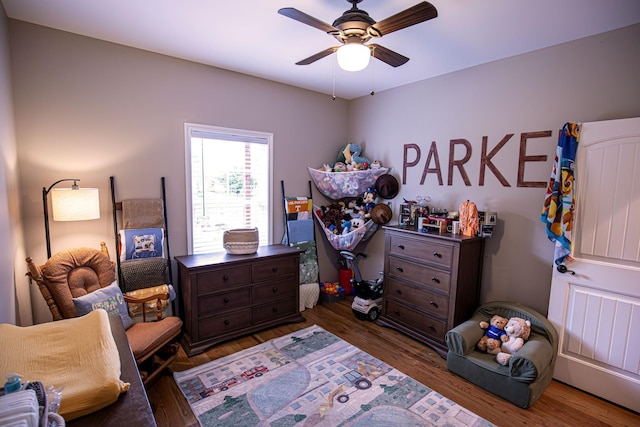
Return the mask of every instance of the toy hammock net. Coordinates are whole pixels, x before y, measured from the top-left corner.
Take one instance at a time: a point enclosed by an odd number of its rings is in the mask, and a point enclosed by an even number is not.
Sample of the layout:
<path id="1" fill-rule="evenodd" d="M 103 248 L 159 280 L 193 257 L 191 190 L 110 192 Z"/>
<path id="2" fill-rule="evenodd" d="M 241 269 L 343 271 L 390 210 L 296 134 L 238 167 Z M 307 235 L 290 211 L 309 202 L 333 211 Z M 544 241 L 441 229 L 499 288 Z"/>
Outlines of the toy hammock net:
<path id="1" fill-rule="evenodd" d="M 326 197 L 332 200 L 338 200 L 348 198 L 355 198 L 361 196 L 367 188 L 374 186 L 378 177 L 387 173 L 389 169 L 385 168 L 339 172 L 326 172 L 308 167 L 310 175 L 319 191 Z M 378 229 L 379 225 L 370 220 L 366 221 L 364 225 L 358 228 L 352 230 L 346 234 L 335 234 L 325 226 L 322 220 L 318 215 L 319 210 L 318 206 L 314 206 L 314 215 L 325 234 L 327 239 L 334 249 L 339 250 L 352 250 L 362 241 L 368 240 Z"/>
<path id="2" fill-rule="evenodd" d="M 342 172 L 327 172 L 309 167 L 308 168 L 310 175 L 319 191 L 326 197 L 332 200 L 337 200 L 345 198 L 355 198 L 361 196 L 368 187 L 373 187 L 378 177 L 387 173 L 389 169 L 385 168 L 361 170 Z"/>
<path id="3" fill-rule="evenodd" d="M 318 223 L 324 232 L 327 239 L 334 249 L 339 250 L 352 250 L 362 241 L 368 240 L 378 229 L 379 225 L 370 219 L 362 226 L 352 230 L 346 234 L 335 234 L 325 226 L 322 220 L 318 215 L 320 209 L 318 206 L 314 206 L 314 215 Z"/>

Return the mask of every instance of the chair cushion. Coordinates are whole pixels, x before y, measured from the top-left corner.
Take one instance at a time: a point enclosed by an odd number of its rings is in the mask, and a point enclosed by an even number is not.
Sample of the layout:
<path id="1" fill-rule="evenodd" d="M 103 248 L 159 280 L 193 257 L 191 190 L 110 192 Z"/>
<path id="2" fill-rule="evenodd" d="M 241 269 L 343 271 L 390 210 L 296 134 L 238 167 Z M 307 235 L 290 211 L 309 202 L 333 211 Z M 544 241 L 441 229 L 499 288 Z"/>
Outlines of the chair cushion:
<path id="1" fill-rule="evenodd" d="M 182 325 L 182 321 L 177 317 L 173 316 L 164 318 L 160 321 L 139 323 L 134 323 L 126 332 L 129 343 L 134 356 L 139 363 L 155 352 L 161 346 L 169 341 L 180 333 Z"/>
<path id="2" fill-rule="evenodd" d="M 127 329 L 132 325 L 132 320 L 128 313 L 127 306 L 125 302 L 121 291 L 116 281 L 110 285 L 80 297 L 73 298 L 73 302 L 78 316 L 83 316 L 96 309 L 104 309 L 110 317 L 114 317 L 119 316 L 123 323 L 124 328 Z"/>
<path id="3" fill-rule="evenodd" d="M 72 318 L 77 316 L 73 298 L 82 296 L 99 289 L 110 285 L 115 279 L 115 269 L 108 257 L 98 250 L 90 248 L 80 248 L 72 250 L 59 252 L 51 257 L 44 265 L 40 266 L 45 284 L 64 318 Z"/>

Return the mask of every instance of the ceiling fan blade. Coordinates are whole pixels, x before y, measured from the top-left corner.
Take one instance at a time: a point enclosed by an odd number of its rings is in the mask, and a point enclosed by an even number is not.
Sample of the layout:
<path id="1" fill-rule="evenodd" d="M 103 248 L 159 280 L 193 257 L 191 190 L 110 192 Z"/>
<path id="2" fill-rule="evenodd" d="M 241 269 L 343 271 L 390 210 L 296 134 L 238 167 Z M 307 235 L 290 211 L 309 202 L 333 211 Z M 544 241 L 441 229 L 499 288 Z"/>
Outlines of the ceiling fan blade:
<path id="1" fill-rule="evenodd" d="M 316 18 L 298 10 L 294 8 L 289 7 L 285 8 L 278 9 L 278 13 L 282 15 L 316 28 L 328 33 L 340 32 L 338 29 Z"/>
<path id="2" fill-rule="evenodd" d="M 372 56 L 384 62 L 393 67 L 397 67 L 403 65 L 410 59 L 396 52 L 378 44 L 370 44 L 366 46 L 372 48 Z"/>
<path id="3" fill-rule="evenodd" d="M 369 27 L 368 31 L 371 36 L 379 37 L 410 26 L 432 19 L 438 16 L 437 9 L 429 2 L 424 1 L 410 8 L 378 22 Z"/>
<path id="4" fill-rule="evenodd" d="M 308 65 L 333 53 L 338 49 L 337 45 L 336 47 L 331 47 L 315 54 L 311 56 L 296 63 L 296 65 Z"/>

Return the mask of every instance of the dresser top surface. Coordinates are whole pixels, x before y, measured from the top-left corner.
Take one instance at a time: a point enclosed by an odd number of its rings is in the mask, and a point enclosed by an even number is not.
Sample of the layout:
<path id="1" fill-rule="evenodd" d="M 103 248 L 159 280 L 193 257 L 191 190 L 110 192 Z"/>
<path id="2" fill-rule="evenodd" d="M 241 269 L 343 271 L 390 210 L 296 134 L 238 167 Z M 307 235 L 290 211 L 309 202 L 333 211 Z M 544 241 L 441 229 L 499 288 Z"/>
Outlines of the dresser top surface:
<path id="1" fill-rule="evenodd" d="M 189 269 L 194 268 L 216 265 L 236 263 L 242 261 L 249 261 L 262 259 L 272 257 L 301 254 L 304 251 L 297 248 L 284 245 L 277 244 L 273 245 L 259 246 L 257 252 L 252 254 L 235 255 L 231 255 L 224 251 L 201 254 L 178 256 L 174 258 L 179 264 Z"/>
<path id="2" fill-rule="evenodd" d="M 423 236 L 449 241 L 462 242 L 478 240 L 482 240 L 485 238 L 474 236 L 467 236 L 462 234 L 442 233 L 430 230 L 426 232 L 419 231 L 416 227 L 400 225 L 386 225 L 382 227 L 385 231 L 405 233 L 408 235 Z"/>

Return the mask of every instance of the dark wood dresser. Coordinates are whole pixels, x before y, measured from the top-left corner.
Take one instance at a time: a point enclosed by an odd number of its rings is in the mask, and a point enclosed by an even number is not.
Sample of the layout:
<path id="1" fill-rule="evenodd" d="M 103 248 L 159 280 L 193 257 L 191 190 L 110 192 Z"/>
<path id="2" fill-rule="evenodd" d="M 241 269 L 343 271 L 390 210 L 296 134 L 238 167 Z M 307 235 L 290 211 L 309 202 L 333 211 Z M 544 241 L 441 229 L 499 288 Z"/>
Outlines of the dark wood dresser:
<path id="1" fill-rule="evenodd" d="M 469 318 L 478 306 L 481 280 L 484 245 L 484 238 L 433 232 L 423 233 L 412 227 L 396 226 L 385 226 L 385 252 L 383 308 L 377 323 L 396 329 L 432 347 L 442 357 L 446 358 L 447 348 L 445 341 L 445 335 L 448 330 Z"/>
<path id="2" fill-rule="evenodd" d="M 265 328 L 288 322 L 299 322 L 305 320 L 299 310 L 299 259 L 301 250 L 282 245 L 259 246 L 257 253 L 248 255 L 231 255 L 223 252 L 175 257 L 179 267 L 180 287 L 182 294 L 184 321 L 183 347 L 188 356 L 198 354 L 214 344 Z"/>

